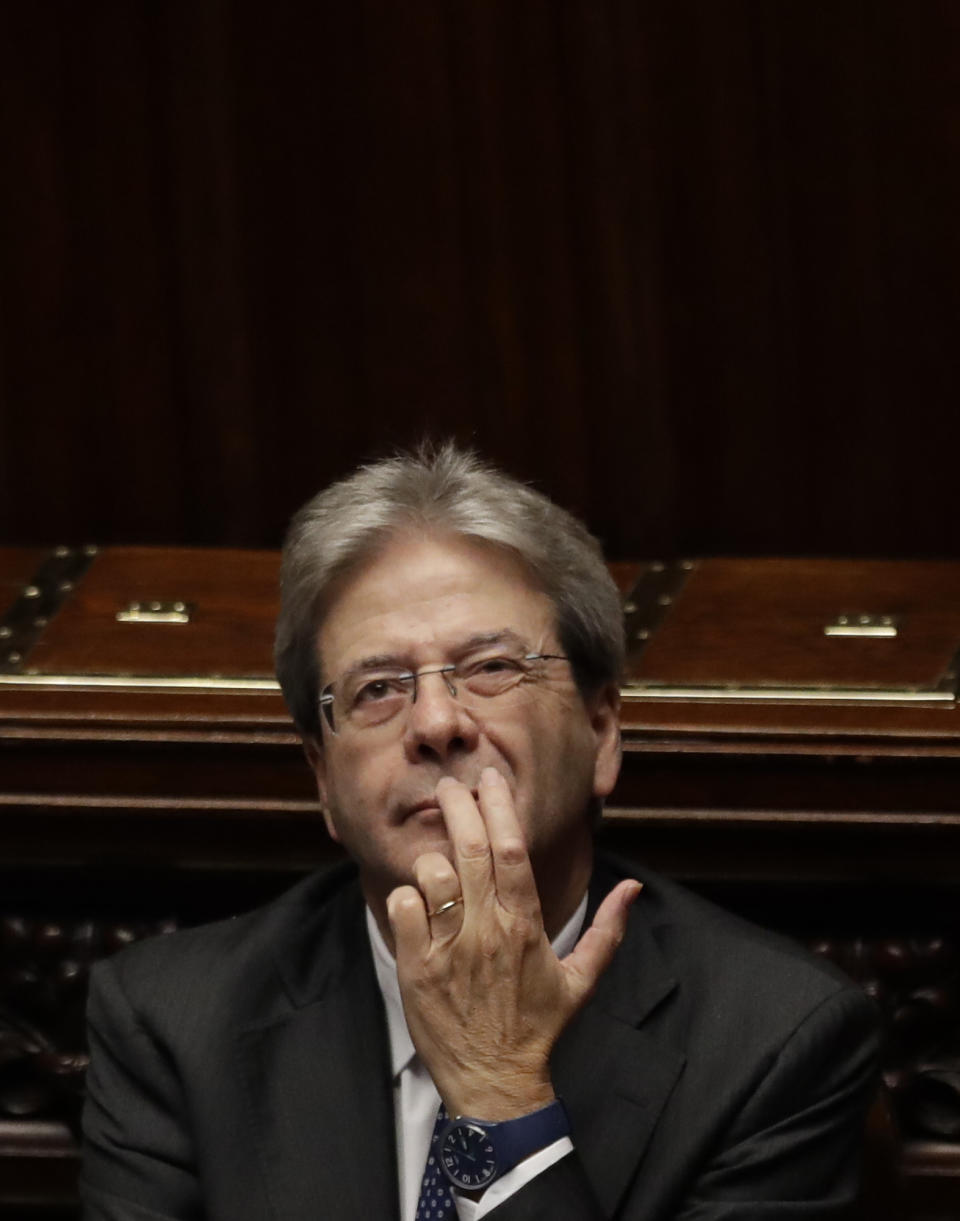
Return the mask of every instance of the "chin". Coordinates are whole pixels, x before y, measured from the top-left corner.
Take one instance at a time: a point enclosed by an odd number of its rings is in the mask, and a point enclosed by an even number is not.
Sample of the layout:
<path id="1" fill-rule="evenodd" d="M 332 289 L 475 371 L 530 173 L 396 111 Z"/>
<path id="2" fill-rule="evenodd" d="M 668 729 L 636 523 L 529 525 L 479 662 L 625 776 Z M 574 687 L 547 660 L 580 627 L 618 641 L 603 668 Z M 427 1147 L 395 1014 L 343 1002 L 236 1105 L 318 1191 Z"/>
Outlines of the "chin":
<path id="1" fill-rule="evenodd" d="M 440 825 L 436 829 L 421 828 L 420 832 L 405 839 L 403 846 L 396 851 L 394 858 L 395 867 L 390 870 L 394 886 L 405 884 L 415 885 L 414 865 L 418 858 L 428 853 L 439 853 L 453 864 L 453 850 L 444 828 Z"/>
<path id="2" fill-rule="evenodd" d="M 414 861 L 418 856 L 431 852 L 438 852 L 452 862 L 453 858 L 453 851 L 452 846 L 444 831 L 440 831 L 435 835 L 425 835 L 418 840 L 413 856 Z"/>

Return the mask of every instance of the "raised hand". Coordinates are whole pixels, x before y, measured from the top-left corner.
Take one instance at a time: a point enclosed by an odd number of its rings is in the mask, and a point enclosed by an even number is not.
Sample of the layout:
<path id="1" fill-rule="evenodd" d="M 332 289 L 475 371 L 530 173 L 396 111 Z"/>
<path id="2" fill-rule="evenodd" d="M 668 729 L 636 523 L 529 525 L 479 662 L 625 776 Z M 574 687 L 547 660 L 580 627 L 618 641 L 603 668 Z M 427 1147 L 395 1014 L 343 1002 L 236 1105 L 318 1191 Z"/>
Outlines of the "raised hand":
<path id="1" fill-rule="evenodd" d="M 593 922 L 570 955 L 560 961 L 552 950 L 544 928 L 534 876 L 508 785 L 494 768 L 482 772 L 476 802 L 468 788 L 449 777 L 440 781 L 436 791 L 452 848 L 452 862 L 438 852 L 418 857 L 414 869 L 417 886 L 400 886 L 389 895 L 387 909 L 395 944 L 399 982 L 411 1038 L 451 1114 L 467 1114 L 498 1121 L 533 1111 L 554 1099 L 548 1060 L 559 1034 L 590 995 L 622 939 L 629 908 L 641 888 L 637 881 L 624 880 L 604 899 Z"/>

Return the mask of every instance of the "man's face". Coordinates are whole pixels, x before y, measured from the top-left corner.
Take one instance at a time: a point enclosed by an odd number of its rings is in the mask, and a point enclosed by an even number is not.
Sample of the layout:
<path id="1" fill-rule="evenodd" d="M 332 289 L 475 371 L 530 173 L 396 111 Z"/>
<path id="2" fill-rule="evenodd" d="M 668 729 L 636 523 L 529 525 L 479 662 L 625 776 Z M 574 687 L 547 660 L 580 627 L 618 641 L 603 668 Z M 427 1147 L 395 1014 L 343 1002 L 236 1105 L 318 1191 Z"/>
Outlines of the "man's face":
<path id="1" fill-rule="evenodd" d="M 482 767 L 498 768 L 510 787 L 535 869 L 582 869 L 590 863 L 589 799 L 610 793 L 620 764 L 616 693 L 610 689 L 585 704 L 566 660 L 544 663 L 537 681 L 526 682 L 514 693 L 465 706 L 451 694 L 441 674 L 425 674 L 418 680 L 416 701 L 388 723 L 361 728 L 349 722 L 338 723 L 336 735 L 324 725 L 322 750 L 310 750 L 328 830 L 359 864 L 368 900 L 378 906 L 394 886 L 411 881 L 416 856 L 434 849 L 450 854 L 443 819 L 434 796 L 437 781 L 449 774 L 475 791 Z M 499 636 L 531 653 L 561 653 L 550 599 L 534 586 L 520 562 L 505 550 L 457 537 L 402 536 L 344 580 L 317 634 L 324 683 L 334 682 L 364 663 L 393 664 L 415 672 L 464 660 L 474 651 L 494 652 L 488 640 Z"/>

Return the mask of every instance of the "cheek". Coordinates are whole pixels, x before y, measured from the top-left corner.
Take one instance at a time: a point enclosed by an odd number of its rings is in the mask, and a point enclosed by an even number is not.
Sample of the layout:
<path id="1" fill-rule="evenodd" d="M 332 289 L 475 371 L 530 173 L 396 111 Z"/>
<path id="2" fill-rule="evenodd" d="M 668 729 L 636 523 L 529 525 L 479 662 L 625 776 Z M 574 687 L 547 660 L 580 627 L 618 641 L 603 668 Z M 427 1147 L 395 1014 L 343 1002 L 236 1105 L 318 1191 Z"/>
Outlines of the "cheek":
<path id="1" fill-rule="evenodd" d="M 549 724 L 534 743 L 534 764 L 539 783 L 554 795 L 570 800 L 586 799 L 591 795 L 596 755 L 596 741 L 585 718 L 569 718 Z"/>
<path id="2" fill-rule="evenodd" d="M 368 811 L 382 809 L 390 790 L 390 766 L 388 760 L 371 756 L 370 751 L 354 752 L 346 749 L 328 762 L 326 781 L 327 808 L 331 811 L 342 831 L 346 825 L 363 821 Z"/>

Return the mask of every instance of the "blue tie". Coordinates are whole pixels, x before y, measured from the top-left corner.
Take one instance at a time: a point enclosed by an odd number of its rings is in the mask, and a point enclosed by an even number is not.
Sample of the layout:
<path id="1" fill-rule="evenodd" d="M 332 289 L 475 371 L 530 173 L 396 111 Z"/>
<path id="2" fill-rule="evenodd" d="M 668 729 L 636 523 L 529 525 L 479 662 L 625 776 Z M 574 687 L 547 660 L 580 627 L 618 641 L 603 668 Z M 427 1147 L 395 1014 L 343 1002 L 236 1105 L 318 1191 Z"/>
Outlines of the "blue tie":
<path id="1" fill-rule="evenodd" d="M 439 1153 L 440 1136 L 449 1119 L 445 1106 L 441 1102 L 431 1140 L 430 1147 L 422 1181 L 415 1221 L 448 1221 L 456 1216 L 456 1209 L 450 1185 L 440 1166 Z"/>

